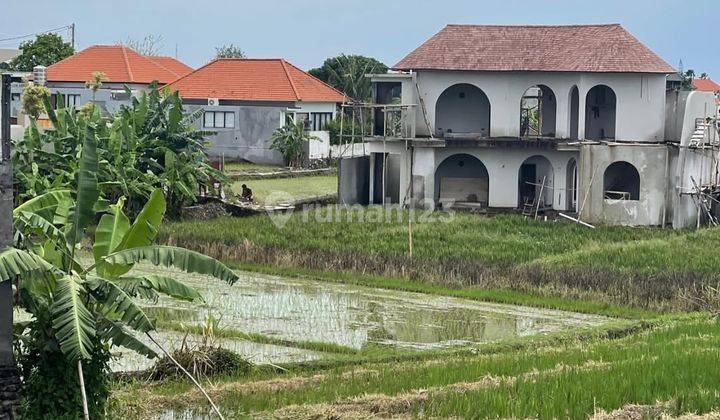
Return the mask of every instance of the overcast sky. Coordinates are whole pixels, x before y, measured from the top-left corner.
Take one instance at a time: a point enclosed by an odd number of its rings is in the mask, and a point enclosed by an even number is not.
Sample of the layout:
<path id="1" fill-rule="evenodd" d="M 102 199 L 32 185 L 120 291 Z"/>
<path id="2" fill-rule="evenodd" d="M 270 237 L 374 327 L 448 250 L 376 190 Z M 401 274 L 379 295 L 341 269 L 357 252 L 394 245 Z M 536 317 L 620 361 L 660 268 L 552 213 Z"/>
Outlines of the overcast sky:
<path id="1" fill-rule="evenodd" d="M 440 1 L 404 0 L 306 0 L 302 1 L 156 0 L 93 1 L 34 0 L 30 2 L 18 0 L 0 0 L 0 39 L 23 35 L 76 23 L 76 46 L 81 49 L 94 44 L 113 44 L 128 39 L 140 39 L 150 34 L 163 37 L 162 54 L 174 56 L 177 48 L 178 58 L 196 68 L 213 58 L 215 46 L 232 43 L 241 46 L 248 56 L 257 58 L 282 57 L 304 69 L 319 66 L 325 58 L 342 53 L 369 55 L 391 65 L 449 23 L 510 24 L 620 23 L 675 68 L 682 59 L 685 68 L 707 73 L 720 80 L 720 55 L 717 47 L 720 28 L 717 18 L 720 7 L 718 0 L 685 1 L 681 0 L 536 0 L 530 1 L 508 0 L 444 0 Z M 0 41 L 0 48 L 16 47 L 19 41 Z"/>

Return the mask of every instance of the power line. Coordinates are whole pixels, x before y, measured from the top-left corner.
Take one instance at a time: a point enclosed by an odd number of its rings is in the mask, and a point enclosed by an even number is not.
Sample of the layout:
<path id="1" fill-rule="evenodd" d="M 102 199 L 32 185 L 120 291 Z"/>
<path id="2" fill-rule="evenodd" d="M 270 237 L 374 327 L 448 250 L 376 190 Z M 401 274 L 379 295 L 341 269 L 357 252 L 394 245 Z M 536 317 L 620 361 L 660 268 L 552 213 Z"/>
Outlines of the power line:
<path id="1" fill-rule="evenodd" d="M 71 25 L 66 25 L 64 26 L 44 31 L 29 34 L 25 35 L 6 38 L 4 38 L 0 39 L 0 42 L 12 41 L 21 39 L 28 38 L 43 34 L 54 32 L 65 29 L 69 29 L 73 26 Z"/>

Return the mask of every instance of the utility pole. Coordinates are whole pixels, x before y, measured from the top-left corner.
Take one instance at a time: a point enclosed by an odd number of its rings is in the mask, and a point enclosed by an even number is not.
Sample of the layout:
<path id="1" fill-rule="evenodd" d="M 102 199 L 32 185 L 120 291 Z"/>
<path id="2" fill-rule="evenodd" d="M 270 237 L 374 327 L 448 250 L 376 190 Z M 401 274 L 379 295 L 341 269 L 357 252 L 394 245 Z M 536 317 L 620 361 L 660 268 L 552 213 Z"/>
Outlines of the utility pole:
<path id="1" fill-rule="evenodd" d="M 70 26 L 71 40 L 71 44 L 74 51 L 75 48 L 75 23 L 72 23 Z"/>
<path id="2" fill-rule="evenodd" d="M 0 419 L 13 418 L 19 402 L 20 381 L 13 355 L 13 298 L 11 281 L 0 281 Z M 10 128 L 11 74 L 2 74 L 0 94 L 0 212 L 0 253 L 13 244 L 13 220 L 12 216 L 13 202 L 12 168 L 10 158 Z"/>

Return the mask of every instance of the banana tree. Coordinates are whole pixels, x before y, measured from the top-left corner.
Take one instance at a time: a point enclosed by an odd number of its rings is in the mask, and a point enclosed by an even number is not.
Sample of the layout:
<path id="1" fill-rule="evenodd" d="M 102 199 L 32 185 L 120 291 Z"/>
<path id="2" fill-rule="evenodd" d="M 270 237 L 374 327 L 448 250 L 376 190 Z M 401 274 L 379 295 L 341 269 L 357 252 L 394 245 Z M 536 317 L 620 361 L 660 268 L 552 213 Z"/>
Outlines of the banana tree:
<path id="1" fill-rule="evenodd" d="M 106 395 L 98 394 L 95 386 L 86 387 L 93 393 L 87 399 L 85 394 L 83 363 L 98 367 L 101 373 L 107 373 L 107 349 L 111 346 L 121 346 L 153 358 L 157 354 L 135 336 L 139 333 L 148 334 L 155 329 L 153 322 L 134 298 L 155 298 L 160 294 L 191 301 L 202 300 L 201 295 L 193 288 L 172 277 L 134 274 L 133 267 L 142 260 L 158 266 L 173 267 L 186 272 L 212 276 L 232 284 L 238 277 L 219 261 L 196 252 L 177 247 L 153 245 L 166 209 L 165 197 L 160 189 L 156 189 L 133 222 L 123 212 L 125 198 L 121 197 L 111 206 L 98 206 L 100 193 L 97 178 L 96 127 L 89 123 L 82 131 L 82 150 L 76 178 L 77 190 L 60 190 L 46 193 L 25 202 L 14 210 L 13 217 L 16 225 L 15 246 L 0 253 L 0 282 L 19 280 L 16 286 L 19 305 L 31 315 L 31 320 L 19 326 L 17 331 L 24 339 L 18 347 L 21 353 L 34 353 L 28 360 L 35 362 L 56 354 L 57 358 L 39 366 L 22 366 L 26 381 L 26 398 L 33 403 L 28 405 L 36 413 L 76 414 L 81 404 L 87 419 L 90 409 L 95 416 L 101 416 Z M 88 226 L 99 217 L 92 247 L 92 263 L 78 255 L 77 250 Z M 47 398 L 46 391 L 51 384 L 62 389 L 56 400 Z M 58 366 L 66 366 L 61 379 L 52 384 L 52 375 L 57 374 Z M 57 413 L 59 402 L 71 401 L 66 413 Z M 71 370 L 77 367 L 77 376 L 69 384 L 67 370 Z"/>

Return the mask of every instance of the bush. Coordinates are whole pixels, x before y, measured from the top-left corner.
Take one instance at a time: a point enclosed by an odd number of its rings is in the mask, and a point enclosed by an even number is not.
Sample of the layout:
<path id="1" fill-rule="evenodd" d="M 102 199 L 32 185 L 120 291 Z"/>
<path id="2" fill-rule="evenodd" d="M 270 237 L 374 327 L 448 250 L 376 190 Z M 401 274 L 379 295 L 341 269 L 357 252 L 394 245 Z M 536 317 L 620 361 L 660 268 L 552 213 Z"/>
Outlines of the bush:
<path id="1" fill-rule="evenodd" d="M 31 333 L 23 341 L 22 352 L 17 355 L 18 364 L 23 378 L 22 403 L 21 408 L 22 418 L 31 419 L 76 419 L 78 413 L 82 413 L 82 399 L 79 390 L 77 363 L 68 359 L 60 350 L 56 342 L 47 339 L 39 327 L 30 329 Z M 95 337 L 91 359 L 83 361 L 83 371 L 86 391 L 88 395 L 88 410 L 91 418 L 103 418 L 105 414 L 105 407 L 109 392 L 109 383 L 107 367 L 110 357 L 108 346 Z"/>
<path id="2" fill-rule="evenodd" d="M 183 348 L 172 353 L 172 357 L 189 372 L 196 376 L 204 376 L 206 377 L 227 374 L 245 374 L 250 372 L 252 364 L 244 359 L 239 355 L 222 347 L 202 346 L 195 349 Z M 167 357 L 163 357 L 154 365 L 151 379 L 158 380 L 169 378 L 184 377 L 184 374 L 173 361 Z"/>

